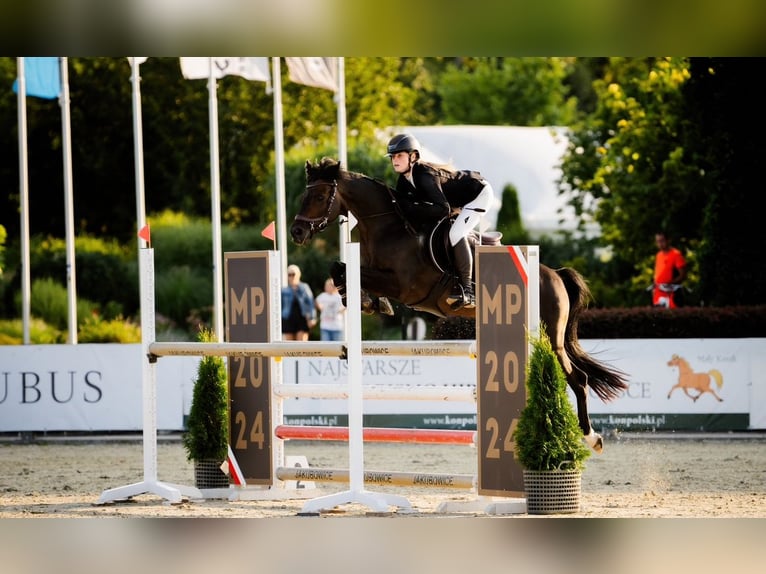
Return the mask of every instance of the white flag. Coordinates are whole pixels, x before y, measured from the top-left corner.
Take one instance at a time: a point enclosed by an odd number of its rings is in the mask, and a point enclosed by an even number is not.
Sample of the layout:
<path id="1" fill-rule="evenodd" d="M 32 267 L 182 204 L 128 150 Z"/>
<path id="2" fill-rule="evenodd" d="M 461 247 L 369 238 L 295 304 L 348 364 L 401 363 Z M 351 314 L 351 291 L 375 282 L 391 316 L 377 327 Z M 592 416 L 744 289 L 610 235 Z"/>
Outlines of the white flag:
<path id="1" fill-rule="evenodd" d="M 337 91 L 338 87 L 337 74 L 337 58 L 306 57 L 302 58 L 293 58 L 287 57 L 286 61 L 289 71 L 289 77 L 291 81 L 305 85 Z"/>
<path id="2" fill-rule="evenodd" d="M 219 79 L 227 75 L 235 75 L 243 77 L 249 80 L 270 82 L 268 57 L 213 57 L 212 61 L 214 78 Z M 209 77 L 209 57 L 181 57 L 180 62 L 183 76 L 187 79 L 205 79 Z"/>

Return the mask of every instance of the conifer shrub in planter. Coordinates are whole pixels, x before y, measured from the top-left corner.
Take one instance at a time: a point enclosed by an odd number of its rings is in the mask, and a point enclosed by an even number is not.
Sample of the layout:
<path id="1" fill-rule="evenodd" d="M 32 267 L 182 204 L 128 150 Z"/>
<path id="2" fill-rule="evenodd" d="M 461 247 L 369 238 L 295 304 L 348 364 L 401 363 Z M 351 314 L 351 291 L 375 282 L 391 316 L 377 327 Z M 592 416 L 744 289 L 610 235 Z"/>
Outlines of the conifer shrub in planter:
<path id="1" fill-rule="evenodd" d="M 568 397 L 566 377 L 542 325 L 539 336 L 532 339 L 532 352 L 528 363 L 526 384 L 527 400 L 513 434 L 516 456 L 524 471 L 524 481 L 527 500 L 527 512 L 531 514 L 576 513 L 580 507 L 581 477 L 585 459 L 590 455 L 590 451 L 585 444 L 575 410 Z"/>
<path id="2" fill-rule="evenodd" d="M 194 461 L 195 475 L 195 485 L 199 488 L 227 488 L 229 484 L 228 476 L 219 468 L 228 456 L 228 388 L 227 373 L 224 358 L 216 356 L 203 356 L 199 364 L 193 392 L 193 396 L 187 423 L 187 430 L 182 436 L 182 442 L 187 454 L 187 460 Z M 212 330 L 202 327 L 197 336 L 199 342 L 214 342 Z"/>

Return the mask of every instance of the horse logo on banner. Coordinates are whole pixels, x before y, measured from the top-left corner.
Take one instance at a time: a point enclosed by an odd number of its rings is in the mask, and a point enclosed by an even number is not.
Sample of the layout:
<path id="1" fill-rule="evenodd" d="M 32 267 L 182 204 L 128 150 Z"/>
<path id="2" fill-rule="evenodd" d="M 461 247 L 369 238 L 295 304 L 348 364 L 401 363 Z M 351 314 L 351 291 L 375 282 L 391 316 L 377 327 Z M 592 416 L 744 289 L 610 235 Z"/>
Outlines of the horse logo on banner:
<path id="1" fill-rule="evenodd" d="M 723 384 L 723 376 L 721 372 L 715 369 L 710 370 L 706 372 L 694 372 L 690 366 L 688 361 L 675 353 L 667 364 L 670 367 L 678 367 L 679 373 L 679 377 L 678 381 L 670 390 L 668 394 L 668 399 L 676 389 L 682 389 L 686 395 L 696 402 L 704 393 L 709 392 L 720 402 L 724 401 L 715 391 L 711 386 L 711 382 L 715 382 L 716 386 L 720 390 Z M 690 389 L 697 391 L 697 395 L 690 394 Z"/>

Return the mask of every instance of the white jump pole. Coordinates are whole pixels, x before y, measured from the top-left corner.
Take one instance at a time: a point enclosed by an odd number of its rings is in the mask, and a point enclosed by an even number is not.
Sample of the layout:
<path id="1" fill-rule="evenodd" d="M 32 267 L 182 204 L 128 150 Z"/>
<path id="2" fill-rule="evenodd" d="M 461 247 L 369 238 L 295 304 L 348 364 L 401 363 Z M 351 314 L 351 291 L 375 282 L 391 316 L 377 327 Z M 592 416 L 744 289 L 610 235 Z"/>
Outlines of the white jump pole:
<path id="1" fill-rule="evenodd" d="M 387 512 L 391 505 L 410 511 L 412 507 L 406 498 L 398 495 L 368 492 L 364 488 L 363 451 L 363 427 L 362 354 L 360 252 L 359 243 L 348 243 L 346 247 L 347 262 L 346 267 L 347 318 L 346 339 L 348 358 L 348 379 L 349 477 L 349 490 L 312 499 L 303 504 L 302 514 L 310 514 L 348 503 L 358 503 L 366 506 L 377 512 Z"/>
<path id="2" fill-rule="evenodd" d="M 212 343 L 194 342 L 154 342 L 149 345 L 148 352 L 153 356 L 223 356 L 295 357 L 340 357 L 344 355 L 345 343 L 339 342 L 318 341 L 302 342 L 289 341 L 279 342 L 263 343 L 239 342 Z M 362 342 L 362 355 L 449 357 L 461 356 L 476 357 L 476 341 L 442 341 L 433 342 L 391 341 Z"/>
<path id="3" fill-rule="evenodd" d="M 162 497 L 170 503 L 181 503 L 184 497 L 202 498 L 201 491 L 195 487 L 168 484 L 158 481 L 157 458 L 156 361 L 150 360 L 148 348 L 155 338 L 154 260 L 152 248 L 139 249 L 139 263 L 141 310 L 142 362 L 143 437 L 143 458 L 144 480 L 140 482 L 107 490 L 102 493 L 97 504 L 127 499 L 142 494 L 152 494 Z"/>

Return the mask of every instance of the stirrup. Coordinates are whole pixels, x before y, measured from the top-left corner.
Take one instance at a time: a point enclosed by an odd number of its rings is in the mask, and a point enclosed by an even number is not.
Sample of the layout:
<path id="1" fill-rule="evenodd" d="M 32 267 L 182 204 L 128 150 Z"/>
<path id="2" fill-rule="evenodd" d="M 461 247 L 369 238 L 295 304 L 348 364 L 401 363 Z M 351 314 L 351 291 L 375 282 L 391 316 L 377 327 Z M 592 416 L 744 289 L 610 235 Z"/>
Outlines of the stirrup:
<path id="1" fill-rule="evenodd" d="M 473 297 L 468 296 L 464 296 L 456 300 L 455 299 L 453 303 L 449 303 L 452 310 L 455 311 L 463 309 L 475 309 L 476 305 L 475 300 Z"/>
<path id="2" fill-rule="evenodd" d="M 464 294 L 460 291 L 454 290 L 446 297 L 446 303 L 452 307 L 458 303 L 462 306 L 464 299 Z"/>

